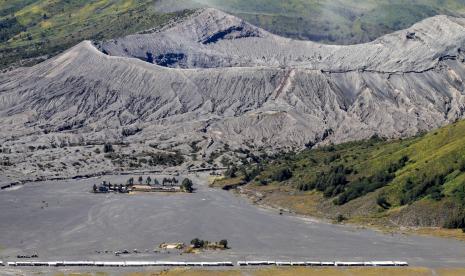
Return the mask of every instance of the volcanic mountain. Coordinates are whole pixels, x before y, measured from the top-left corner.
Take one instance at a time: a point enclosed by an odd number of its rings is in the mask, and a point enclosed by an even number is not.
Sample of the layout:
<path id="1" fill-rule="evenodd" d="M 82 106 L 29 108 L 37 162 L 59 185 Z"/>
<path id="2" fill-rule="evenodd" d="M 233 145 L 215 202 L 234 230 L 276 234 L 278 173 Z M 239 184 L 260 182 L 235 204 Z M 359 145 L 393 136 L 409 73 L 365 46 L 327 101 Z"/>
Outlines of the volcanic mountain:
<path id="1" fill-rule="evenodd" d="M 368 138 L 375 135 L 388 138 L 406 137 L 450 123 L 464 117 L 465 104 L 463 80 L 465 76 L 465 20 L 446 16 L 436 16 L 415 24 L 411 28 L 393 33 L 366 44 L 338 46 L 290 39 L 277 36 L 215 9 L 202 9 L 181 20 L 160 28 L 108 41 L 84 41 L 58 56 L 35 66 L 0 74 L 0 138 L 7 146 L 18 149 L 34 142 L 38 145 L 54 139 L 66 139 L 65 144 L 88 143 L 143 143 L 155 145 L 160 149 L 175 149 L 188 154 L 192 144 L 201 149 L 203 157 L 208 157 L 215 149 L 234 148 L 297 149 L 321 143 L 335 143 Z"/>

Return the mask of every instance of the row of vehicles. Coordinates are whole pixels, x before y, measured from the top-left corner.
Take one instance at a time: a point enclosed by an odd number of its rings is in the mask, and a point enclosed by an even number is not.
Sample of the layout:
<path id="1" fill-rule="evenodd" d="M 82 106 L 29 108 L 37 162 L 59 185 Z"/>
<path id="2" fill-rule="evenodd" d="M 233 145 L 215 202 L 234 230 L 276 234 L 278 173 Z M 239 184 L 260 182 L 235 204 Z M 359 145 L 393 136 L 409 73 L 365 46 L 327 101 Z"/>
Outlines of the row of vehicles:
<path id="1" fill-rule="evenodd" d="M 11 266 L 90 266 L 113 267 L 130 267 L 153 266 L 199 266 L 203 267 L 210 266 L 234 266 L 233 262 L 180 262 L 158 261 L 55 261 L 51 262 L 31 261 L 18 261 L 14 262 L 7 262 L 6 265 Z M 359 262 L 310 262 L 270 261 L 238 261 L 237 266 L 269 266 L 273 265 L 278 266 L 338 266 L 336 267 L 345 266 L 355 266 L 359 267 L 366 266 L 408 266 L 408 262 L 398 261 L 381 261 Z M 0 265 L 4 265 L 4 263 L 0 261 Z"/>

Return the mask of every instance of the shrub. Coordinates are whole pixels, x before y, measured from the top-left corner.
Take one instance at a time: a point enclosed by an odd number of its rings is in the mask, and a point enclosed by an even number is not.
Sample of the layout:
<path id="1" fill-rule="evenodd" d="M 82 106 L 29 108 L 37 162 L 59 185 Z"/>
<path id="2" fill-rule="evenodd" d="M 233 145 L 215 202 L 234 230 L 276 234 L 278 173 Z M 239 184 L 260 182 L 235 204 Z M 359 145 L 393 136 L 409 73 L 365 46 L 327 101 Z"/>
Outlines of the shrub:
<path id="1" fill-rule="evenodd" d="M 191 193 L 193 192 L 193 183 L 189 178 L 185 178 L 182 182 L 181 187 L 184 191 Z"/>
<path id="2" fill-rule="evenodd" d="M 149 158 L 147 162 L 151 166 L 163 165 L 166 166 L 175 166 L 179 165 L 183 163 L 185 159 L 184 158 L 179 152 L 172 154 L 160 152 L 156 153 L 150 153 L 148 157 Z"/>
<path id="3" fill-rule="evenodd" d="M 224 239 L 219 241 L 219 245 L 223 246 L 226 250 L 228 247 L 228 241 Z"/>
<path id="4" fill-rule="evenodd" d="M 459 169 L 461 172 L 465 172 L 465 160 L 461 160 L 459 164 Z"/>
<path id="5" fill-rule="evenodd" d="M 197 238 L 196 238 L 192 240 L 191 241 L 191 246 L 192 244 L 194 248 L 203 248 L 205 244 L 205 241 L 201 240 Z"/>
<path id="6" fill-rule="evenodd" d="M 280 182 L 285 181 L 291 178 L 292 177 L 292 173 L 290 169 L 288 168 L 282 168 L 277 170 L 272 174 L 271 179 L 274 181 L 278 181 Z"/>
<path id="7" fill-rule="evenodd" d="M 445 221 L 443 226 L 444 228 L 453 229 L 460 229 L 458 228 L 464 229 L 465 227 L 465 212 L 461 211 L 463 212 L 456 212 L 447 217 Z"/>
<path id="8" fill-rule="evenodd" d="M 340 223 L 348 219 L 343 215 L 342 214 L 338 214 L 336 218 L 336 222 Z"/>
<path id="9" fill-rule="evenodd" d="M 121 132 L 122 136 L 127 137 L 132 136 L 136 134 L 141 131 L 143 130 L 139 128 L 123 128 Z"/>
<path id="10" fill-rule="evenodd" d="M 377 199 L 377 204 L 384 209 L 389 209 L 391 206 L 391 204 L 389 203 L 384 195 L 380 195 Z"/>
<path id="11" fill-rule="evenodd" d="M 236 174 L 238 170 L 236 166 L 232 166 L 225 172 L 225 176 L 231 178 L 233 178 L 237 176 Z"/>
<path id="12" fill-rule="evenodd" d="M 105 153 L 109 153 L 114 152 L 113 145 L 108 143 L 106 143 L 105 145 L 104 143 L 103 152 Z"/>

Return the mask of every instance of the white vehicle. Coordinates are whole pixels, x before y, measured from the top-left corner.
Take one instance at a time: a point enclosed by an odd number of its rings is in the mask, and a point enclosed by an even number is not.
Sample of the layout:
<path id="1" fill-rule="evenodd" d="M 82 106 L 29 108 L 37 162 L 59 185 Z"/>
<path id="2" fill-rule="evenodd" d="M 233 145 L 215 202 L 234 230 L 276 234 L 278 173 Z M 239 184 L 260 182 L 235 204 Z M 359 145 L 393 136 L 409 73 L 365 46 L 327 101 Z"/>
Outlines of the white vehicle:
<path id="1" fill-rule="evenodd" d="M 364 262 L 337 262 L 336 261 L 335 266 L 364 266 Z"/>
<path id="2" fill-rule="evenodd" d="M 392 261 L 374 261 L 372 262 L 373 266 L 395 266 L 395 263 Z"/>

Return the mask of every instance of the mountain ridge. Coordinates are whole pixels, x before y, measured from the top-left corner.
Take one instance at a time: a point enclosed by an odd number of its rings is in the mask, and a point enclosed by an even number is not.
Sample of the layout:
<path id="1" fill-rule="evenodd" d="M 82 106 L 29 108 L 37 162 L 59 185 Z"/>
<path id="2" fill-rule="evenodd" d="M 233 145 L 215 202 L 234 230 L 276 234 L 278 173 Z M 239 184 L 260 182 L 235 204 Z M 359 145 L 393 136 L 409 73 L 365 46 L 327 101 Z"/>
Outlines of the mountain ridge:
<path id="1" fill-rule="evenodd" d="M 173 63 L 173 67 L 189 68 L 194 67 L 228 67 L 234 66 L 245 67 L 265 66 L 272 67 L 298 67 L 329 71 L 344 72 L 355 70 L 369 70 L 388 73 L 400 71 L 391 69 L 403 66 L 403 72 L 419 72 L 434 67 L 432 62 L 443 57 L 450 58 L 459 56 L 462 52 L 452 46 L 455 41 L 463 45 L 463 39 L 460 35 L 465 25 L 465 20 L 446 16 L 436 16 L 422 21 L 409 28 L 409 32 L 415 33 L 412 39 L 406 39 L 407 30 L 399 31 L 382 37 L 372 42 L 354 45 L 326 45 L 308 41 L 301 41 L 280 37 L 258 28 L 237 18 L 214 9 L 204 9 L 173 27 L 170 31 L 166 30 L 161 34 L 157 33 L 138 35 L 131 35 L 124 38 L 107 41 L 102 44 L 103 50 L 111 55 L 115 55 L 144 58 L 147 52 L 163 55 L 172 54 L 177 51 L 187 56 L 200 55 L 199 59 L 205 58 L 218 59 L 218 65 L 213 62 L 195 64 L 197 56 L 193 56 L 194 62 Z M 254 33 L 249 36 L 240 36 L 235 39 L 223 39 L 213 43 L 203 44 L 202 40 L 208 36 L 208 32 L 202 34 L 202 25 L 211 32 L 210 35 L 219 35 L 235 28 L 243 28 L 231 35 L 240 35 L 245 32 Z M 403 53 L 404 60 L 393 60 L 391 65 L 386 59 L 399 59 L 398 53 Z M 364 50 L 367 56 L 358 56 L 354 53 Z M 272 48 L 265 44 L 260 41 L 268 41 Z M 433 40 L 438 37 L 443 37 L 441 41 Z M 219 60 L 226 56 L 227 61 Z M 446 42 L 451 39 L 451 43 Z"/>
<path id="2" fill-rule="evenodd" d="M 35 66 L 0 74 L 0 126 L 5 130 L 0 136 L 5 145 L 24 151 L 24 143 L 49 144 L 48 140 L 58 136 L 68 141 L 84 140 L 84 143 L 121 143 L 155 145 L 164 150 L 178 150 L 186 155 L 196 155 L 195 159 L 207 160 L 211 157 L 217 162 L 226 149 L 248 148 L 255 151 L 265 148 L 269 151 L 297 149 L 318 144 L 337 143 L 368 138 L 374 135 L 390 138 L 406 137 L 456 121 L 464 116 L 465 105 L 463 80 L 465 72 L 462 50 L 465 45 L 465 20 L 457 19 L 462 25 L 440 16 L 420 23 L 408 29 L 417 31 L 416 36 L 428 42 L 414 41 L 406 37 L 407 29 L 375 42 L 353 46 L 328 46 L 309 42 L 305 53 L 324 53 L 321 63 L 302 62 L 302 66 L 292 67 L 299 61 L 280 54 L 297 48 L 294 43 L 304 43 L 277 37 L 222 12 L 206 9 L 190 18 L 154 33 L 143 33 L 100 43 L 85 41 L 56 57 Z M 397 54 L 405 68 L 427 68 L 434 63 L 434 68 L 424 72 L 382 73 L 370 72 L 356 63 L 352 72 L 330 73 L 323 71 L 336 58 L 353 55 L 352 60 L 365 55 L 365 63 L 370 61 L 369 51 L 363 52 L 364 47 L 383 42 L 401 41 L 401 45 L 415 43 L 407 48 L 397 47 Z M 158 44 L 151 43 L 151 59 L 156 60 L 160 55 L 169 60 L 168 54 L 183 50 L 184 58 L 194 58 L 185 65 L 216 65 L 212 66 L 176 66 L 182 59 L 175 58 L 172 68 L 151 63 L 143 44 L 155 38 Z M 444 29 L 426 26 L 433 33 L 417 32 L 432 21 L 450 25 L 461 30 L 445 36 Z M 187 25 L 196 30 L 186 44 L 176 46 L 173 41 L 186 32 L 173 33 Z M 224 29 L 234 29 L 214 43 L 203 44 L 197 34 L 206 39 L 219 38 Z M 381 67 L 391 68 L 397 63 L 381 57 L 374 51 Z M 259 51 L 272 48 L 282 49 L 276 52 L 270 50 L 270 60 L 260 61 Z M 134 52 L 128 48 L 126 56 L 112 55 L 112 51 L 125 52 L 122 40 L 133 45 Z M 415 63 L 409 53 L 416 48 L 423 60 Z M 195 153 L 188 144 L 196 143 L 201 150 Z M 343 61 L 339 67 L 353 65 L 348 61 Z M 251 65 L 246 67 L 224 66 L 234 64 Z M 341 53 L 344 48 L 347 53 L 335 55 L 334 51 Z M 27 158 L 27 150 L 21 158 Z M 286 61 L 281 65 L 276 60 Z M 206 27 L 202 22 L 210 22 Z"/>

